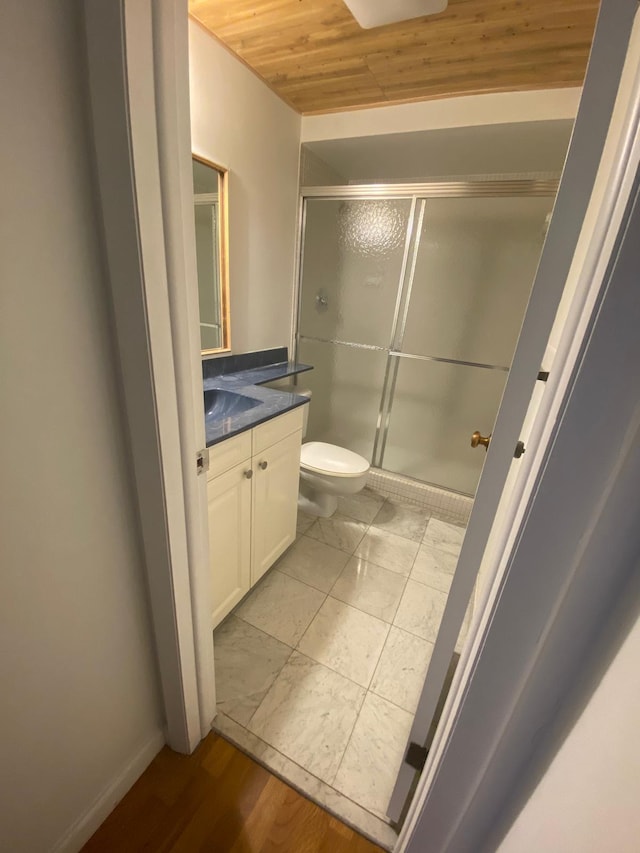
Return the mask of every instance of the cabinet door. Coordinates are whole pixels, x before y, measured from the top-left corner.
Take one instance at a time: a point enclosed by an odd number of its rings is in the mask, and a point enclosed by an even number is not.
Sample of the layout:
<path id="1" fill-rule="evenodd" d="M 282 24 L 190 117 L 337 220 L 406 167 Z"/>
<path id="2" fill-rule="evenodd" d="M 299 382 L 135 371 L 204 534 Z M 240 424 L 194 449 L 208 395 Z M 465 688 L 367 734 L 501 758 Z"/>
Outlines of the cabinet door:
<path id="1" fill-rule="evenodd" d="M 246 475 L 251 468 L 250 459 L 208 482 L 209 558 L 212 578 L 213 604 L 212 622 L 214 627 L 221 621 L 249 590 L 251 583 L 251 480 Z"/>
<path id="2" fill-rule="evenodd" d="M 255 583 L 295 539 L 301 440 L 302 433 L 300 429 L 253 457 L 254 476 L 253 481 L 253 535 L 251 584 Z"/>

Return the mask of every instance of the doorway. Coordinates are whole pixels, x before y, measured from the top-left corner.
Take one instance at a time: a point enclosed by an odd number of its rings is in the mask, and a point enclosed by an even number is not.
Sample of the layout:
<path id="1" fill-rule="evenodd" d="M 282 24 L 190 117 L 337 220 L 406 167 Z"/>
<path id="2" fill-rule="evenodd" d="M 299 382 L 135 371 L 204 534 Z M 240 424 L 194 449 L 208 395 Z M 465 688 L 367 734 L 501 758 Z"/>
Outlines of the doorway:
<path id="1" fill-rule="evenodd" d="M 508 445 L 512 444 L 513 434 L 513 429 L 508 430 L 503 424 L 500 430 L 497 429 L 493 439 L 493 447 L 500 446 L 502 454 L 506 451 L 508 457 L 510 452 L 508 448 Z M 595 168 L 600 152 L 598 148 L 599 143 L 601 145 L 604 134 L 604 132 L 601 128 L 602 132 L 599 139 L 594 141 L 593 145 L 586 145 L 586 149 L 590 152 L 590 163 L 592 168 L 590 174 L 591 175 L 595 172 Z M 579 224 L 582 220 L 582 214 L 586 205 L 586 200 L 584 197 L 584 192 L 581 196 L 579 192 L 577 194 L 582 200 L 584 202 L 582 211 L 578 211 L 579 215 L 575 218 L 578 223 L 577 228 L 579 228 Z M 477 534 L 474 544 L 474 548 L 477 554 L 477 549 L 480 542 L 480 538 Z M 564 238 L 570 246 L 570 251 L 572 251 L 575 241 L 568 240 L 565 233 Z M 529 353 L 527 366 L 527 370 L 530 370 L 531 364 L 531 353 Z M 553 314 L 557 300 L 556 298 L 555 303 L 547 314 Z M 567 211 L 566 204 L 563 210 L 563 214 L 566 218 Z M 519 417 L 519 423 L 516 427 L 516 431 L 522 422 L 522 417 Z M 520 405 L 519 415 L 523 414 L 522 407 Z M 571 190 L 576 191 L 576 185 L 570 187 Z M 497 479 L 496 471 L 494 471 L 493 478 Z M 184 625 L 182 619 L 184 612 L 181 618 L 180 624 Z M 504 466 L 500 471 L 504 475 Z M 569 177 L 571 177 L 571 169 L 569 169 Z M 559 290 L 555 295 L 559 298 Z M 194 583 L 192 589 L 198 585 Z M 586 192 L 588 196 L 589 189 L 587 188 Z M 587 105 L 593 107 L 593 103 Z M 191 469 L 185 468 L 185 472 Z M 477 528 L 480 529 L 480 525 L 476 525 Z M 573 177 L 576 178 L 575 173 L 573 173 Z M 584 161 L 581 166 L 584 168 Z M 557 258 L 556 260 L 556 270 L 557 268 Z M 532 381 L 536 381 L 534 376 Z M 198 625 L 196 625 L 196 630 L 198 630 Z M 502 477 L 502 481 L 504 482 L 504 477 Z M 569 161 L 571 164 L 571 156 Z M 191 458 L 190 462 L 194 461 Z M 584 152 L 584 145 L 583 147 L 583 154 Z M 175 350 L 178 352 L 179 348 Z M 532 382 L 528 384 L 531 386 Z M 205 726 L 206 722 L 202 724 Z M 511 411 L 513 415 L 513 409 Z M 584 174 L 582 176 L 584 179 Z"/>
<path id="2" fill-rule="evenodd" d="M 385 845 L 394 842 L 387 811 L 446 604 L 485 454 L 484 446 L 469 446 L 474 425 L 492 431 L 557 189 L 556 181 L 492 181 L 381 188 L 305 189 L 297 345 L 298 359 L 315 367 L 302 377 L 313 393 L 306 440 L 329 441 L 365 456 L 376 466 L 363 493 L 340 498 L 336 515 L 327 519 L 298 514 L 298 540 L 214 633 L 218 706 L 215 728 Z M 473 594 L 455 648 L 456 661 L 465 641 L 474 608 Z"/>

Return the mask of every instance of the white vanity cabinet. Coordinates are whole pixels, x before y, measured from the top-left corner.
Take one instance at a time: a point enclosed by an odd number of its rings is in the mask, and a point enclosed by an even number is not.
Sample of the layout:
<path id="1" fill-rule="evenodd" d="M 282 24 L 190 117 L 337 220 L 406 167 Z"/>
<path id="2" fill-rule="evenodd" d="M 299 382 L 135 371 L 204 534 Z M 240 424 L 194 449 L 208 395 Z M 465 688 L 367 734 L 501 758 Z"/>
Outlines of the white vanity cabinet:
<path id="1" fill-rule="evenodd" d="M 247 478 L 251 459 L 208 481 L 209 563 L 212 577 L 213 611 L 212 617 L 214 628 L 241 599 L 250 587 L 251 561 L 250 541 L 252 493 L 251 480 Z"/>
<path id="2" fill-rule="evenodd" d="M 209 552 L 213 597 L 212 623 L 214 628 L 224 618 L 295 539 L 302 422 L 303 415 L 300 407 L 212 447 L 209 454 L 208 493 Z"/>
<path id="3" fill-rule="evenodd" d="M 301 431 L 297 431 L 254 457 L 255 471 L 253 482 L 251 584 L 255 584 L 277 559 L 295 539 L 300 461 Z"/>

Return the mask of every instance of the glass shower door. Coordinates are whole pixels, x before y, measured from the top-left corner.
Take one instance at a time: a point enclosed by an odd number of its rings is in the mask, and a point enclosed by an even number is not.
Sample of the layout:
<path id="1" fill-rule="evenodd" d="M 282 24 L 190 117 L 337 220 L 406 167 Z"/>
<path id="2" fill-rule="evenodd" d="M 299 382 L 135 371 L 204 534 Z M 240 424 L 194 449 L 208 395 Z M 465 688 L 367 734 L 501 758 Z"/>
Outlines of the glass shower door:
<path id="1" fill-rule="evenodd" d="M 391 356 L 390 375 L 379 464 L 385 469 L 470 495 L 475 493 L 485 455 L 469 447 L 470 434 L 477 428 L 486 435 L 491 432 L 514 351 L 545 234 L 545 223 L 553 202 L 547 196 L 433 198 L 423 200 L 419 218 L 419 232 L 404 293 L 397 337 Z"/>
<path id="2" fill-rule="evenodd" d="M 306 201 L 298 332 L 298 358 L 314 365 L 315 369 L 307 378 L 313 394 L 309 424 L 309 435 L 312 439 L 338 444 L 371 459 L 375 439 L 392 332 L 399 307 L 399 285 L 406 265 L 414 204 L 413 199 L 311 199 Z"/>

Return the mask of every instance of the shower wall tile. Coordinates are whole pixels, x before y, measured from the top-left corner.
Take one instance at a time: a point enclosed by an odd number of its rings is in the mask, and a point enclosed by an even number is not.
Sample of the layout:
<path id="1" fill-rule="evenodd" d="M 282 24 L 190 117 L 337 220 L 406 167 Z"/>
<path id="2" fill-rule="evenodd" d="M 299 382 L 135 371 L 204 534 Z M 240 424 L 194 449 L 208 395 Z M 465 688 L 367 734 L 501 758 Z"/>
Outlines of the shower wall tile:
<path id="1" fill-rule="evenodd" d="M 369 472 L 368 485 L 371 490 L 389 498 L 400 500 L 406 503 L 411 503 L 424 508 L 431 516 L 463 526 L 467 525 L 473 504 L 473 498 L 453 492 L 401 475 L 379 469 L 373 468 Z"/>

